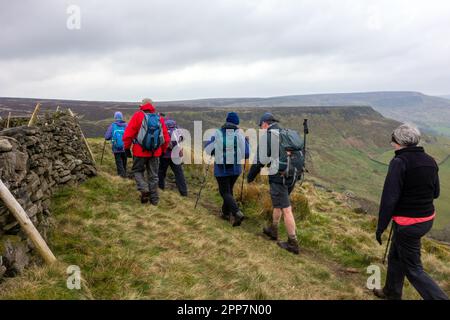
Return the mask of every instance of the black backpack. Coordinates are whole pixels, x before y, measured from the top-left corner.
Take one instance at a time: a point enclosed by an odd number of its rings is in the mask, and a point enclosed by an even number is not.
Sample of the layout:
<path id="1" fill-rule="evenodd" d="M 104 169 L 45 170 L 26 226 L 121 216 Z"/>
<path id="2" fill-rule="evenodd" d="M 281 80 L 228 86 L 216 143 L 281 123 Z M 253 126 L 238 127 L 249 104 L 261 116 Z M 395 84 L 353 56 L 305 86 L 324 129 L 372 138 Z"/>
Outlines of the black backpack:
<path id="1" fill-rule="evenodd" d="M 303 151 L 304 143 L 297 131 L 289 129 L 280 129 L 279 132 L 279 172 L 283 177 L 288 178 L 292 177 L 296 178 L 300 176 L 304 172 L 305 162 L 305 157 Z"/>

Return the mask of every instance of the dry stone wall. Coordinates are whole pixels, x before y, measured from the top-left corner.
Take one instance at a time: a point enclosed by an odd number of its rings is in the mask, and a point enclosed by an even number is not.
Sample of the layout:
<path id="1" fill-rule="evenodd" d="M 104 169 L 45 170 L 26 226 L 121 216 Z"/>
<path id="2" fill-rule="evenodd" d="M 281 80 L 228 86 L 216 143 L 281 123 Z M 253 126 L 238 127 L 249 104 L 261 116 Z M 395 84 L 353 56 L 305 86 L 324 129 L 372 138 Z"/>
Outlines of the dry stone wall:
<path id="1" fill-rule="evenodd" d="M 27 213 L 43 237 L 47 239 L 47 233 L 51 224 L 50 199 L 55 190 L 61 186 L 80 183 L 91 177 L 96 175 L 96 168 L 90 157 L 81 135 L 81 130 L 76 119 L 65 112 L 47 114 L 39 119 L 35 127 L 20 126 L 0 130 L 0 178 L 9 189 Z M 13 276 L 21 271 L 28 265 L 39 261 L 39 257 L 33 254 L 33 246 L 23 233 L 15 218 L 11 214 L 0 199 L 0 281 L 3 276 Z M 23 122 L 16 120 L 18 124 Z"/>

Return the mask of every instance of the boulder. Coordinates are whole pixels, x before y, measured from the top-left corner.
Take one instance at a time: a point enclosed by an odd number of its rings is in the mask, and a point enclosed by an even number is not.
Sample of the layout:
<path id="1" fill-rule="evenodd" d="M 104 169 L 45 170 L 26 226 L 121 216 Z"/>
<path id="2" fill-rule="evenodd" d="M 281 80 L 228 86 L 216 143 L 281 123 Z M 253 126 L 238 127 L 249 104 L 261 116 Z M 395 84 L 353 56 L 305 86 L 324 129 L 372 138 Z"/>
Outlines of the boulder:
<path id="1" fill-rule="evenodd" d="M 2 256 L 4 261 L 2 262 L 5 264 L 8 271 L 12 275 L 20 274 L 29 263 L 30 259 L 28 255 L 29 249 L 26 242 L 22 241 L 20 237 L 16 236 L 6 236 L 1 239 L 0 244 L 0 256 Z"/>
<path id="2" fill-rule="evenodd" d="M 10 152 L 13 148 L 11 144 L 8 140 L 4 139 L 0 139 L 0 153 L 5 152 Z"/>

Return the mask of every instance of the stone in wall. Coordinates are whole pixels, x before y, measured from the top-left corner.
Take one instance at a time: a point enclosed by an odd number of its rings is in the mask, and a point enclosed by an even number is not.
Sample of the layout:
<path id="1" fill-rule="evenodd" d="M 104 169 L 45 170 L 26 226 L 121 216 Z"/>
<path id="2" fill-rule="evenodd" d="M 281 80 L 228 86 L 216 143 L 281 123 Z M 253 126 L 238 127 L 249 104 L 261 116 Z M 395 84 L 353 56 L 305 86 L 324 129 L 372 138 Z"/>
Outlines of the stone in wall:
<path id="1" fill-rule="evenodd" d="M 24 209 L 41 234 L 45 239 L 51 224 L 50 199 L 54 191 L 60 186 L 81 183 L 88 178 L 96 175 L 96 169 L 83 142 L 77 120 L 66 113 L 61 112 L 53 114 L 48 114 L 38 120 L 36 127 L 14 127 L 0 131 L 0 177 Z M 27 240 L 18 223 L 5 206 L 0 199 L 0 263 L 0 280 L 2 275 L 11 276 L 21 272 L 29 264 L 40 260 L 38 256 L 32 254 L 32 244 Z"/>

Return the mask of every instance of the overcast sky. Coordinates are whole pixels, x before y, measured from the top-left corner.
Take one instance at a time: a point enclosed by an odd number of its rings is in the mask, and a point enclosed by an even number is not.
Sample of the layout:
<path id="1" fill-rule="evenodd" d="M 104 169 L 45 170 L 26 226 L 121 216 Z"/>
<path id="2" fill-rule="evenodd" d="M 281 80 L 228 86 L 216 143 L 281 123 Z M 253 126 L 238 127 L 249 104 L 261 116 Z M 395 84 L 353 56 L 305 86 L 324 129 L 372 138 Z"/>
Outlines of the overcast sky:
<path id="1" fill-rule="evenodd" d="M 412 90 L 432 94 L 450 94 L 450 1 L 428 0 L 329 0 L 267 0 L 163 0 L 159 1 L 27 0 L 16 1 L 0 0 L 0 96 L 135 101 L 147 96 L 157 100 L 168 100 L 215 97 L 273 96 L 295 94 L 389 90 Z M 66 11 L 70 5 L 77 5 L 81 11 L 80 29 L 71 30 L 66 26 L 76 20 Z"/>

